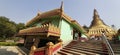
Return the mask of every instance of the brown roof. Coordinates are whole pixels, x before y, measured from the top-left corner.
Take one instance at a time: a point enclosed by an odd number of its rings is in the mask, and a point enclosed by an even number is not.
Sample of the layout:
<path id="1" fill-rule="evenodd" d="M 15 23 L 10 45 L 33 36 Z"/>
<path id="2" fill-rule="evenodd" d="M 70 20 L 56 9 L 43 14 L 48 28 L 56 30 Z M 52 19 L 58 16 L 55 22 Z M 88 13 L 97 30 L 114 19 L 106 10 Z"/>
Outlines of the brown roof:
<path id="1" fill-rule="evenodd" d="M 31 23 L 36 21 L 42 18 L 44 18 L 57 15 L 64 17 L 64 19 L 70 22 L 71 22 L 72 18 L 67 15 L 63 12 L 62 13 L 61 9 L 55 9 L 53 10 L 39 14 L 38 12 L 38 15 L 31 20 L 26 23 L 26 26 L 29 26 Z"/>
<path id="2" fill-rule="evenodd" d="M 36 17 L 35 17 L 31 20 L 26 23 L 26 26 L 29 26 L 31 23 L 36 21 L 42 18 L 43 18 L 56 15 L 60 15 L 60 9 L 55 9 L 53 10 L 39 14 L 39 12 Z"/>
<path id="3" fill-rule="evenodd" d="M 74 20 L 70 21 L 74 24 L 75 24 L 83 31 L 81 32 L 86 32 L 83 28 L 76 20 Z"/>
<path id="4" fill-rule="evenodd" d="M 43 18 L 49 17 L 57 15 L 61 17 L 63 17 L 63 19 L 64 19 L 70 23 L 73 24 L 77 25 L 78 27 L 84 31 L 84 30 L 78 22 L 76 21 L 73 22 L 72 18 L 65 14 L 63 8 L 63 3 L 62 1 L 61 7 L 56 9 L 51 10 L 43 13 L 38 13 L 36 17 L 35 17 L 31 20 L 26 23 L 26 26 L 28 26 L 34 22 L 35 22 L 40 19 Z"/>
<path id="5" fill-rule="evenodd" d="M 20 30 L 18 34 L 17 33 L 18 37 L 20 35 L 48 35 L 48 33 L 52 35 L 54 35 L 59 36 L 60 34 L 60 29 L 58 27 L 54 26 L 51 24 L 47 24 L 43 25 L 39 27 L 35 26 L 37 27 L 31 27 L 26 29 Z"/>

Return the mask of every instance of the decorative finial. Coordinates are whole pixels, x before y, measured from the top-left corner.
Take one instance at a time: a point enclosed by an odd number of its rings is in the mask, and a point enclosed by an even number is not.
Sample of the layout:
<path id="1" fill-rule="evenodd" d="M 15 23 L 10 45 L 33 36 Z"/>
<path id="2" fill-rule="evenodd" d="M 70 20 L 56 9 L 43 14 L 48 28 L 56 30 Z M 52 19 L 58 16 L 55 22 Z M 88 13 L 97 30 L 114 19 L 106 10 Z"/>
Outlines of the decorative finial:
<path id="1" fill-rule="evenodd" d="M 96 9 L 94 9 L 94 15 L 98 15 L 98 13 Z"/>
<path id="2" fill-rule="evenodd" d="M 63 8 L 64 5 L 62 0 L 61 3 L 61 7 L 60 8 L 63 13 L 64 10 L 64 6 Z"/>
<path id="3" fill-rule="evenodd" d="M 38 10 L 38 17 L 41 13 L 40 10 Z"/>
<path id="4" fill-rule="evenodd" d="M 94 14 L 93 18 L 97 19 L 100 18 L 98 13 L 96 9 L 94 9 L 94 13 L 93 16 Z"/>

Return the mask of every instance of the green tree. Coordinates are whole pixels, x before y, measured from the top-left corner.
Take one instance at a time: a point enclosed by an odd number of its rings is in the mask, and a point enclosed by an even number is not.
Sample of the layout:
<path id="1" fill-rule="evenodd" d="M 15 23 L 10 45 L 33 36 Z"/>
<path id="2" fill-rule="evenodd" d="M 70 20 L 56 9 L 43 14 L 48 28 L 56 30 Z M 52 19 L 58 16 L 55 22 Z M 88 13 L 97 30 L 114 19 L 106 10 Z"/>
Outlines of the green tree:
<path id="1" fill-rule="evenodd" d="M 16 24 L 15 22 L 9 20 L 9 18 L 2 16 L 0 16 L 0 37 L 5 37 L 3 38 L 11 37 L 15 34 L 20 30 L 25 28 L 24 23 L 20 23 Z"/>
<path id="2" fill-rule="evenodd" d="M 1 32 L 0 33 L 0 37 L 9 37 L 15 34 L 16 32 L 16 24 L 14 22 L 9 20 L 9 18 L 2 16 L 0 18 L 0 28 Z"/>
<path id="3" fill-rule="evenodd" d="M 17 27 L 17 32 L 19 32 L 19 30 L 26 28 L 24 23 L 19 23 L 15 26 Z"/>

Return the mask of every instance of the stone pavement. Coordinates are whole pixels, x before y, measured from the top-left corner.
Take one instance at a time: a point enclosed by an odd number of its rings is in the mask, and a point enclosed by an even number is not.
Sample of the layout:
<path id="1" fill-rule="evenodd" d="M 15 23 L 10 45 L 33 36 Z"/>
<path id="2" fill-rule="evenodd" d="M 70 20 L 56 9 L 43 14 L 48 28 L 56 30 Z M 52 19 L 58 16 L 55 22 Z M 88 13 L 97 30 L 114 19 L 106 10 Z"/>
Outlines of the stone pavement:
<path id="1" fill-rule="evenodd" d="M 15 46 L 0 46 L 0 55 L 22 55 L 19 51 Z"/>

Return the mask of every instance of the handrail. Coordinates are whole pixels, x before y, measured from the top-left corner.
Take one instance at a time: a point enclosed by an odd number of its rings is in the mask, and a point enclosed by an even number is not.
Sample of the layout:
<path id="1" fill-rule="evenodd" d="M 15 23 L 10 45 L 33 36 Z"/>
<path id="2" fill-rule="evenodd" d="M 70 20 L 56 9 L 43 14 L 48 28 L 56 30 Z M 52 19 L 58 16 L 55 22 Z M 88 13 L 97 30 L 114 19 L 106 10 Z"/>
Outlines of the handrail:
<path id="1" fill-rule="evenodd" d="M 62 47 L 62 45 L 60 41 L 59 43 L 58 43 L 51 47 L 53 48 L 52 51 L 55 52 L 57 50 Z M 56 49 L 57 47 L 58 49 Z"/>
<path id="2" fill-rule="evenodd" d="M 55 44 L 51 43 L 53 42 L 48 42 L 46 45 L 46 46 L 39 48 L 37 48 L 34 44 L 31 48 L 31 50 L 29 54 L 30 55 L 34 55 L 34 53 L 41 55 L 53 55 L 62 48 L 62 42 L 64 42 L 60 39 L 58 39 L 59 42 Z"/>
<path id="3" fill-rule="evenodd" d="M 62 41 L 63 40 L 59 39 L 59 42 L 55 44 L 51 43 L 53 42 L 48 42 L 47 45 L 47 50 L 46 48 L 47 53 L 45 54 L 49 55 L 53 55 L 62 48 Z"/>
<path id="4" fill-rule="evenodd" d="M 42 47 L 40 48 L 36 48 L 38 49 L 34 50 L 34 52 L 37 51 L 41 51 L 45 50 L 46 47 Z"/>
<path id="5" fill-rule="evenodd" d="M 30 55 L 34 55 L 35 53 L 36 52 L 40 51 L 45 51 L 46 49 L 46 47 L 36 48 L 34 45 L 33 47 L 32 45 L 31 50 L 29 54 Z M 39 54 L 43 55 L 45 54 L 41 53 Z M 44 52 L 44 53 L 45 53 L 46 52 Z"/>
<path id="6" fill-rule="evenodd" d="M 106 45 L 108 49 L 109 55 L 115 55 L 113 50 L 111 46 L 106 37 L 104 33 L 102 33 L 103 36 L 102 37 L 103 41 Z"/>

